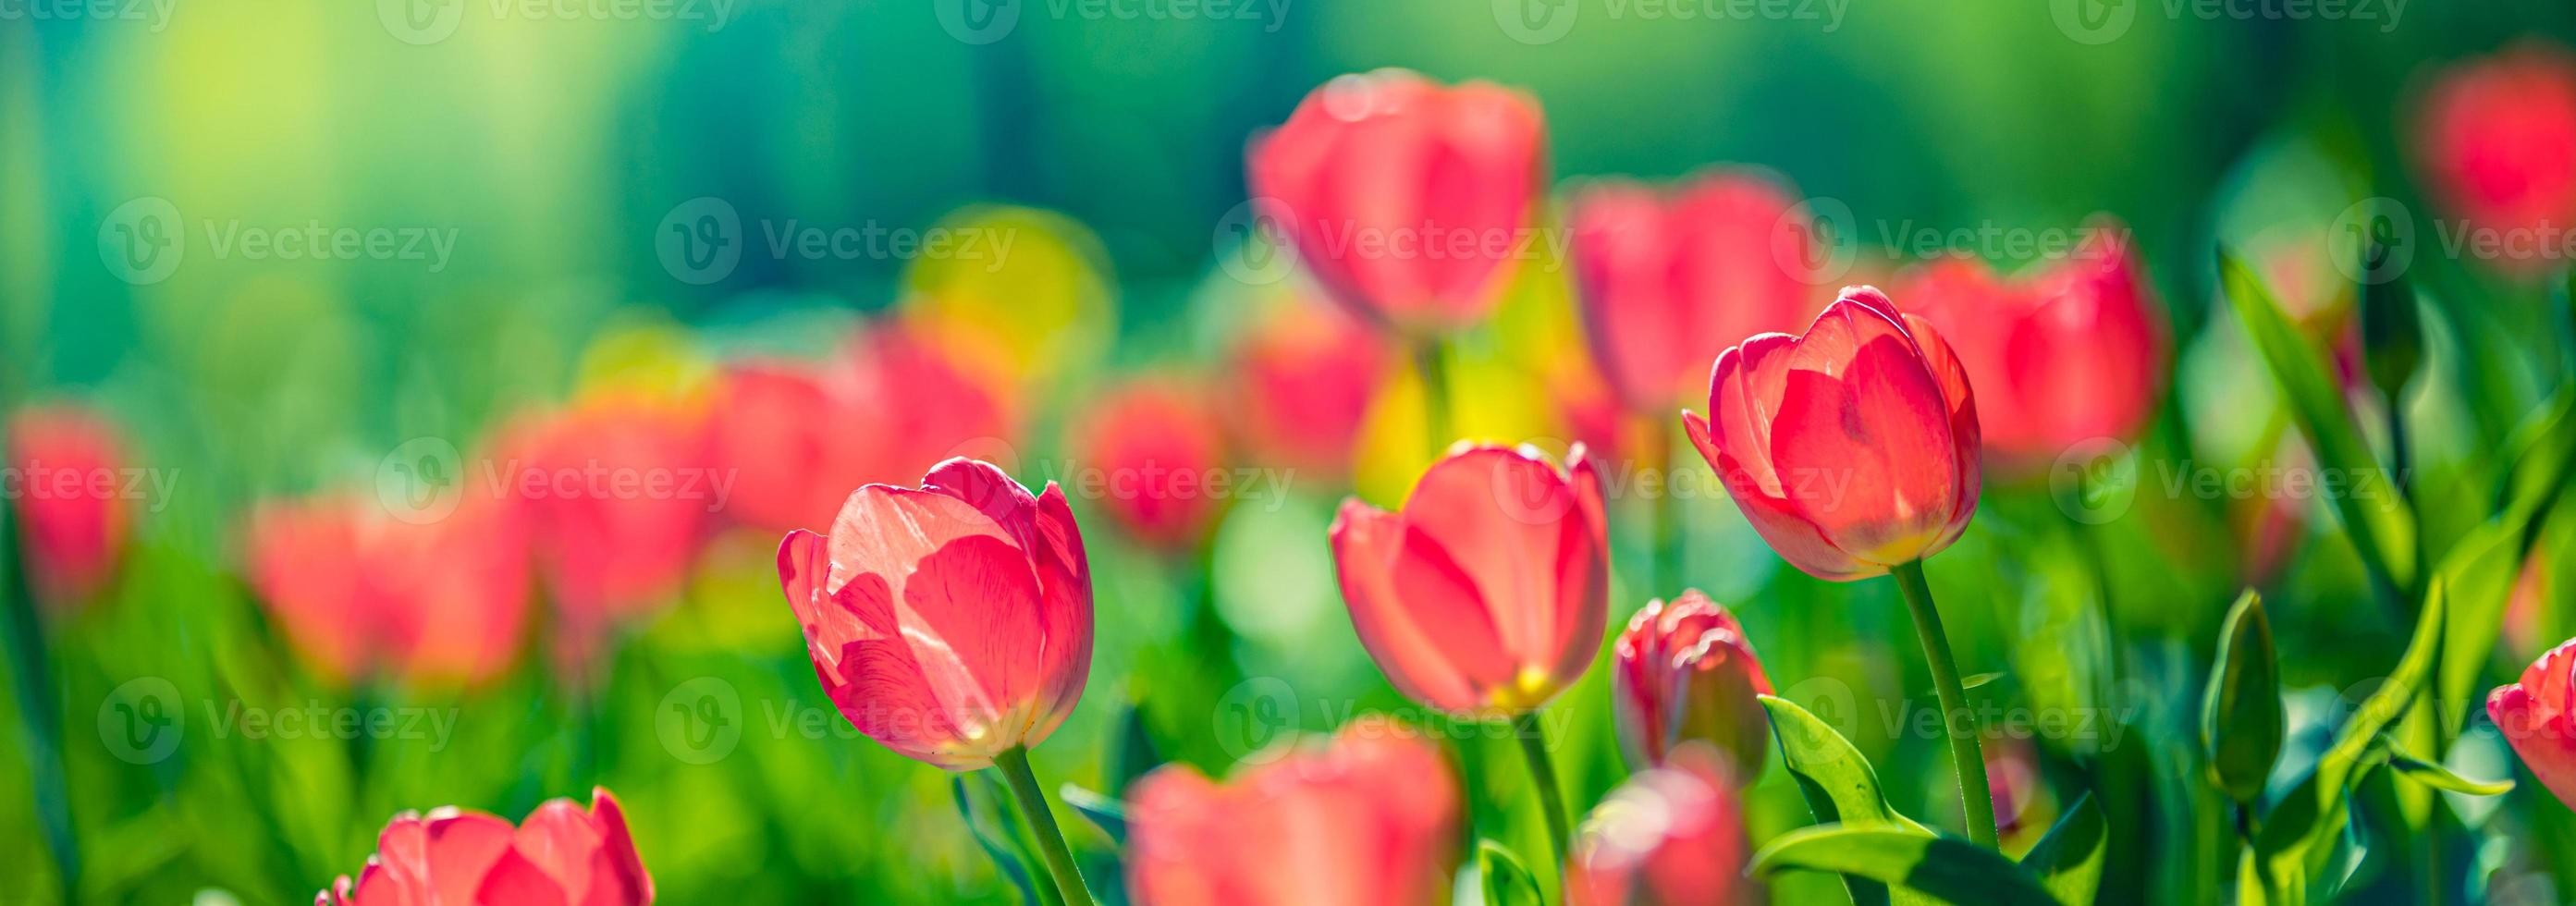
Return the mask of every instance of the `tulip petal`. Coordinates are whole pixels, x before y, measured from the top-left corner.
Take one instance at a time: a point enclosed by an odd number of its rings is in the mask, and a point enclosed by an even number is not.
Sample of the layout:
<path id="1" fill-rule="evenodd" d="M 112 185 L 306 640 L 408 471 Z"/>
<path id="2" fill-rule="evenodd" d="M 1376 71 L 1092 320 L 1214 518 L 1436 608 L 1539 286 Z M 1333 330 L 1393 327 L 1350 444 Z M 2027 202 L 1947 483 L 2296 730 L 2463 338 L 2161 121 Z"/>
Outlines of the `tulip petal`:
<path id="1" fill-rule="evenodd" d="M 1011 535 L 1013 542 L 1033 556 L 1039 551 L 1036 530 L 1037 500 L 1027 489 L 992 464 L 965 457 L 955 457 L 940 463 L 924 476 L 922 490 L 944 494 L 963 500 Z"/>
<path id="2" fill-rule="evenodd" d="M 1845 581 L 1874 576 L 1884 572 L 1883 567 L 1864 564 L 1837 547 L 1790 502 L 1766 494 L 1711 437 L 1712 427 L 1697 415 L 1685 412 L 1683 416 L 1685 432 L 1711 465 L 1745 517 L 1769 546 L 1801 571 L 1828 581 Z"/>
<path id="3" fill-rule="evenodd" d="M 1465 712 L 1482 706 L 1467 675 L 1448 658 L 1447 647 L 1418 618 L 1392 575 L 1411 538 L 1402 518 L 1353 499 L 1345 502 L 1330 532 L 1341 589 L 1360 641 L 1393 685 L 1409 698 L 1442 709 Z M 1457 586 L 1427 598 L 1454 611 L 1461 599 L 1473 601 L 1473 584 L 1462 577 L 1454 580 Z M 1415 579 L 1426 586 L 1433 575 L 1424 574 Z"/>
<path id="4" fill-rule="evenodd" d="M 1095 621 L 1090 576 L 1082 538 L 1061 488 L 1051 481 L 1036 501 L 1036 529 L 1041 542 L 1032 552 L 1040 585 L 1040 623 L 1045 646 L 1039 673 L 1044 678 L 1037 709 L 1046 719 L 1031 731 L 1030 742 L 1045 738 L 1060 724 L 1084 691 L 1091 664 Z"/>
<path id="5" fill-rule="evenodd" d="M 489 872 L 483 876 L 474 898 L 465 902 L 497 904 L 507 903 L 513 906 L 570 906 L 563 883 L 549 876 L 539 865 L 515 852 L 505 852 Z"/>
<path id="6" fill-rule="evenodd" d="M 931 689 L 952 712 L 971 716 L 960 728 L 969 741 L 981 742 L 987 734 L 1000 734 L 1015 742 L 1026 735 L 1029 725 L 1005 726 L 993 722 L 1036 715 L 1030 706 L 1040 691 L 1040 665 L 1045 639 L 1037 586 L 1021 551 L 999 538 L 961 537 L 922 560 L 904 595 L 903 638 L 909 643 Z"/>
<path id="7" fill-rule="evenodd" d="M 1965 369 L 1945 339 L 1925 321 L 1910 314 L 1903 317 L 1903 322 L 1921 354 L 1926 367 L 1939 386 L 1948 409 L 1957 478 L 1953 513 L 1940 539 L 1933 543 L 1933 550 L 1945 547 L 1961 534 L 1973 515 L 1981 489 L 1982 473 L 1977 466 L 1981 432 L 1973 391 Z"/>
<path id="8" fill-rule="evenodd" d="M 1598 655 L 1607 620 L 1609 542 L 1601 478 L 1579 442 L 1569 452 L 1569 486 L 1574 493 L 1575 511 L 1561 522 L 1555 564 L 1559 583 L 1555 592 L 1556 620 L 1552 628 L 1556 654 L 1550 672 L 1559 682 L 1570 683 L 1585 672 Z"/>
<path id="9" fill-rule="evenodd" d="M 1017 545 L 1020 540 L 971 502 L 951 493 L 869 484 L 852 493 L 837 516 L 828 538 L 832 572 L 826 591 L 835 591 L 854 574 L 869 573 L 884 577 L 899 595 L 914 566 L 933 552 L 962 537 L 989 536 Z"/>
<path id="10" fill-rule="evenodd" d="M 600 864 L 594 869 L 591 902 L 600 905 L 651 902 L 654 889 L 649 873 L 645 870 L 628 829 L 621 805 L 605 787 L 593 787 L 592 817 L 602 837 L 598 853 Z"/>
<path id="11" fill-rule="evenodd" d="M 853 614 L 870 632 L 828 654 L 817 647 L 814 659 L 817 675 L 842 714 L 862 733 L 903 755 L 947 768 L 966 763 L 980 768 L 980 759 L 954 757 L 951 751 L 959 737 L 959 719 L 990 720 L 990 710 L 968 713 L 955 710 L 931 684 L 907 635 L 902 632 L 890 589 L 880 576 L 862 573 L 833 596 L 837 606 Z M 966 690 L 981 694 L 971 683 Z"/>

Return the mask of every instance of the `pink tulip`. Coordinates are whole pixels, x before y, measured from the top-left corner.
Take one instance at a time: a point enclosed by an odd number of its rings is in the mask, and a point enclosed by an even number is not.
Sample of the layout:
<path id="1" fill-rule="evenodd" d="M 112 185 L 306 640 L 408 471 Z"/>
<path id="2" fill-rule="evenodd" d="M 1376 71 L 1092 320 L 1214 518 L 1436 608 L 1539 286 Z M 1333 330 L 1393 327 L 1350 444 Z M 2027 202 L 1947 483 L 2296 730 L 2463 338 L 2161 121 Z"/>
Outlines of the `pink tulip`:
<path id="1" fill-rule="evenodd" d="M 1828 299 L 1811 251 L 1813 227 L 1799 210 L 1797 197 L 1772 179 L 1756 172 L 1718 171 L 1694 179 L 1668 193 L 1634 182 L 1610 181 L 1594 184 L 1575 196 L 1571 218 L 1581 308 L 1595 360 L 1630 412 L 1665 417 L 1707 378 L 1708 363 L 1724 349 L 1760 332 L 1790 330 L 1809 321 Z"/>
<path id="2" fill-rule="evenodd" d="M 1041 742 L 1063 721 L 1081 695 L 1090 663 L 1093 624 L 1090 580 L 1080 532 L 1060 490 L 1052 482 L 1036 497 L 989 463 L 960 458 L 935 466 L 917 489 L 871 484 L 850 495 L 827 536 L 800 529 L 787 535 L 778 554 L 782 588 L 803 629 L 818 678 L 841 712 L 858 730 L 898 753 L 954 772 L 984 768 L 1000 752 Z"/>
<path id="3" fill-rule="evenodd" d="M 1226 488 L 1212 486 L 1207 479 L 1224 468 L 1223 438 L 1215 412 L 1192 381 L 1145 378 L 1111 390 L 1096 405 L 1076 434 L 1077 467 L 1087 474 L 1077 486 L 1096 493 L 1101 505 L 1126 531 L 1152 545 L 1167 550 L 1193 549 L 1206 535 L 1221 509 Z"/>
<path id="4" fill-rule="evenodd" d="M 1187 765 L 1165 765 L 1138 782 L 1131 794 L 1128 880 L 1140 906 L 1302 906 L 1316 902 L 1360 906 L 1417 906 L 1444 901 L 1459 831 L 1460 790 L 1437 747 L 1380 718 L 1362 718 L 1337 733 L 1329 746 L 1307 747 L 1241 771 L 1227 783 L 1214 783 Z"/>
<path id="5" fill-rule="evenodd" d="M 1596 808 L 1584 824 L 1566 872 L 1568 906 L 1718 906 L 1756 899 L 1742 873 L 1748 853 L 1735 781 L 1718 754 L 1703 745 L 1690 744 L 1674 750 L 1665 764 L 1636 773 Z"/>
<path id="6" fill-rule="evenodd" d="M 1300 298 L 1269 308 L 1236 342 L 1227 385 L 1236 389 L 1234 401 L 1226 407 L 1240 442 L 1259 461 L 1330 475 L 1346 473 L 1352 465 L 1353 449 L 1382 381 L 1396 363 L 1384 340 L 1347 313 L 1318 301 Z"/>
<path id="7" fill-rule="evenodd" d="M 2561 802 L 2576 808 L 2576 719 L 2571 719 L 2571 712 L 2576 712 L 2576 640 L 2571 640 L 2541 655 L 2524 671 L 2518 682 L 2493 689 L 2487 700 L 2488 715 L 2525 765 Z"/>
<path id="8" fill-rule="evenodd" d="M 1685 428 L 1757 532 L 1789 563 L 1818 578 L 1844 582 L 1878 575 L 1946 548 L 1964 531 L 1978 501 L 1978 417 L 1966 374 L 1941 336 L 1919 317 L 1903 314 L 1874 287 L 1848 287 L 1801 336 L 1762 333 L 1719 355 L 1712 376 L 1708 418 L 1684 412 Z"/>
<path id="9" fill-rule="evenodd" d="M 1671 748 L 1691 739 L 1711 743 L 1730 759 L 1735 776 L 1748 780 L 1760 774 L 1770 745 L 1768 717 L 1755 696 L 1772 694 L 1772 688 L 1740 624 L 1731 613 L 1696 590 L 1687 591 L 1669 605 L 1658 599 L 1636 614 L 1614 644 L 1613 710 L 1619 737 L 1631 765 L 1641 768 L 1662 763 Z"/>
<path id="10" fill-rule="evenodd" d="M 396 816 L 380 835 L 377 848 L 354 883 L 345 875 L 314 899 L 316 906 L 640 906 L 653 902 L 653 884 L 637 853 L 616 799 L 604 788 L 594 788 L 592 806 L 586 810 L 568 798 L 545 801 L 518 826 L 491 814 L 445 806 L 425 814 L 406 812 Z"/>
<path id="11" fill-rule="evenodd" d="M 1331 531 L 1340 584 L 1360 640 L 1394 686 L 1413 700 L 1456 714 L 1514 714 L 1534 710 L 1582 675 L 1598 652 L 1607 617 L 1608 547 L 1600 479 L 1578 444 L 1562 469 L 1534 450 L 1461 445 L 1423 474 L 1400 512 L 1386 512 L 1354 499 L 1345 502 Z"/>
<path id="12" fill-rule="evenodd" d="M 1449 330 L 1479 321 L 1499 300 L 1497 291 L 1523 257 L 1545 168 L 1545 127 L 1537 103 L 1523 94 L 1480 81 L 1446 87 L 1409 71 L 1388 69 L 1337 78 L 1307 95 L 1285 124 L 1254 141 L 1249 158 L 1249 182 L 1266 224 L 1274 217 L 1292 241 L 1300 262 L 1337 300 L 1408 335 Z"/>
<path id="13" fill-rule="evenodd" d="M 2440 74 L 2425 101 L 2419 126 L 2420 158 L 2434 193 L 2472 227 L 2496 232 L 2498 264 L 2522 274 L 2540 274 L 2563 266 L 2561 243 L 2566 230 L 2576 226 L 2576 61 L 2564 49 L 2536 42 L 2515 46 L 2489 57 L 2460 64 Z M 2525 240 L 2520 246 L 2500 242 L 2511 237 Z"/>
<path id="14" fill-rule="evenodd" d="M 519 512 L 487 497 L 466 495 L 455 511 L 436 521 L 412 522 L 390 517 L 375 500 L 337 493 L 304 501 L 273 501 L 256 507 L 249 531 L 249 576 L 265 607 L 293 645 L 326 680 L 341 687 L 372 676 L 394 676 L 416 685 L 483 685 L 506 671 L 517 655 L 531 592 L 527 529 Z"/>
<path id="15" fill-rule="evenodd" d="M 112 574 L 130 531 L 125 469 L 130 460 L 121 430 L 100 413 L 67 404 L 23 409 L 8 421 L 7 462 L 13 484 L 0 490 L 13 498 L 25 564 L 38 599 L 56 612 L 70 612 L 95 597 Z"/>
<path id="16" fill-rule="evenodd" d="M 816 364 L 784 361 L 741 362 L 727 368 L 720 386 L 711 435 L 713 459 L 731 472 L 737 482 L 726 512 L 738 523 L 759 529 L 782 531 L 828 518 L 829 501 L 838 493 L 879 476 L 869 475 L 874 439 L 850 426 L 867 423 L 870 413 L 856 402 L 852 376 Z"/>

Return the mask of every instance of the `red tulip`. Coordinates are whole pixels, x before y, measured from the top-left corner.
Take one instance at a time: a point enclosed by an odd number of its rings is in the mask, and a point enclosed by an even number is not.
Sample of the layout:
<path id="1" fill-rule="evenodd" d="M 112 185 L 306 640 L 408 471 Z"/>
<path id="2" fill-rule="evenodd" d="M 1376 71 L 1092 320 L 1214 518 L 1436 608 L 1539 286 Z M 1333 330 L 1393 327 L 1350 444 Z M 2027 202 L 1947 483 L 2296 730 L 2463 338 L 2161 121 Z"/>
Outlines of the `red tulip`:
<path id="1" fill-rule="evenodd" d="M 1170 549 L 1188 548 L 1204 538 L 1230 488 L 1209 483 L 1210 475 L 1225 475 L 1223 441 L 1213 409 L 1190 382 L 1146 378 L 1112 390 L 1094 409 L 1077 433 L 1078 467 L 1085 475 L 1076 485 L 1088 495 L 1096 494 L 1106 511 L 1129 532 L 1155 546 Z"/>
<path id="2" fill-rule="evenodd" d="M 1575 196 L 1571 216 L 1581 307 L 1595 361 L 1631 412 L 1664 417 L 1707 376 L 1708 364 L 1720 351 L 1757 333 L 1792 329 L 1810 320 L 1828 299 L 1821 286 L 1825 279 L 1808 255 L 1781 253 L 1812 248 L 1812 230 L 1791 192 L 1763 174 L 1722 170 L 1696 179 L 1667 194 L 1641 184 L 1619 181 L 1598 183 Z"/>
<path id="3" fill-rule="evenodd" d="M 1571 906 L 1700 906 L 1722 906 L 1753 897 L 1743 873 L 1747 847 L 1735 782 L 1717 754 L 1703 745 L 1691 744 L 1675 750 L 1665 764 L 1636 773 L 1593 811 L 1577 841 L 1566 872 L 1566 902 Z"/>
<path id="4" fill-rule="evenodd" d="M 1343 304 L 1407 333 L 1442 331 L 1474 323 L 1492 309 L 1515 260 L 1523 257 L 1545 166 L 1544 121 L 1535 101 L 1522 94 L 1481 81 L 1446 87 L 1409 71 L 1391 69 L 1339 77 L 1307 95 L 1285 124 L 1252 143 L 1248 180 L 1265 219 L 1277 217 L 1306 269 Z"/>
<path id="5" fill-rule="evenodd" d="M 2571 712 L 2576 712 L 2576 639 L 2541 654 L 2523 673 L 2518 682 L 2493 689 L 2486 702 L 2489 717 L 2532 773 L 2564 803 L 2576 808 L 2576 719 L 2571 719 Z"/>
<path id="6" fill-rule="evenodd" d="M 1300 298 L 1270 307 L 1236 343 L 1231 367 L 1238 398 L 1228 407 L 1239 439 L 1261 462 L 1338 475 L 1350 469 L 1354 446 L 1382 381 L 1394 362 L 1382 339 L 1344 311 Z"/>
<path id="7" fill-rule="evenodd" d="M 1919 317 L 1902 314 L 1874 287 L 1853 287 L 1819 315 L 1804 335 L 1762 334 L 1720 354 L 1713 370 L 1708 419 L 1684 412 L 1684 427 L 1754 528 L 1789 563 L 1818 578 L 1841 581 L 1870 577 L 1937 552 L 1956 540 L 1973 514 L 1979 489 L 1977 415 L 1966 375 L 1940 335 Z"/>
<path id="8" fill-rule="evenodd" d="M 742 362 L 727 368 L 720 386 L 711 437 L 713 458 L 736 477 L 736 490 L 726 510 L 736 522 L 759 529 L 781 531 L 823 520 L 835 494 L 880 476 L 870 475 L 872 437 L 851 427 L 868 423 L 870 412 L 857 404 L 849 374 L 799 361 Z"/>
<path id="9" fill-rule="evenodd" d="M 2162 392 L 2169 345 L 2159 306 L 2141 276 L 2122 227 L 2103 219 L 2088 226 L 2088 240 L 2073 256 L 2027 277 L 2005 281 L 1978 259 L 1948 257 L 1916 269 L 1898 288 L 1908 312 L 1931 324 L 1952 347 L 1985 404 L 1977 421 L 1986 457 L 2002 473 L 2022 477 L 2043 473 L 2070 449 L 2100 439 L 2133 440 L 2152 419 Z"/>
<path id="10" fill-rule="evenodd" d="M 617 800 L 604 788 L 594 788 L 592 806 L 586 810 L 568 798 L 545 801 L 518 826 L 491 814 L 445 806 L 425 814 L 406 812 L 396 816 L 380 835 L 377 848 L 354 883 L 345 875 L 315 898 L 316 906 L 639 906 L 653 902 L 653 885 L 638 856 Z"/>
<path id="11" fill-rule="evenodd" d="M 24 409 L 9 420 L 7 435 L 10 484 L 0 491 L 13 498 L 27 567 L 37 598 L 58 612 L 71 610 L 95 596 L 113 571 L 130 531 L 123 470 L 130 460 L 121 430 L 99 413 L 68 405 Z"/>
<path id="12" fill-rule="evenodd" d="M 1343 728 L 1327 747 L 1308 747 L 1244 770 L 1220 786 L 1186 765 L 1166 765 L 1139 781 L 1131 795 L 1128 879 L 1140 906 L 1300 906 L 1316 902 L 1363 906 L 1414 906 L 1443 901 L 1459 828 L 1460 790 L 1437 747 L 1382 719 L 1364 718 Z"/>
<path id="13" fill-rule="evenodd" d="M 531 593 L 527 532 L 519 512 L 484 496 L 464 495 L 455 510 L 437 521 L 413 522 L 391 518 L 371 499 L 334 494 L 303 501 L 266 503 L 255 509 L 249 532 L 249 575 L 265 606 L 291 642 L 326 680 L 341 686 L 374 675 L 391 675 L 419 685 L 482 684 L 507 671 L 517 653 Z"/>
<path id="14" fill-rule="evenodd" d="M 2433 191 L 2472 228 L 2523 233 L 2526 244 L 2499 243 L 2500 264 L 2532 274 L 2562 266 L 2565 231 L 2576 227 L 2576 61 L 2560 48 L 2532 42 L 2441 73 L 2425 102 L 2420 127 L 2420 156 Z"/>
<path id="15" fill-rule="evenodd" d="M 918 325 L 884 324 L 864 330 L 851 341 L 843 356 L 856 368 L 856 391 L 876 445 L 868 482 L 902 482 L 924 468 L 999 441 L 1009 434 L 1016 415 L 1006 381 L 970 364 L 998 353 L 981 347 L 977 337 L 958 335 L 935 337 Z"/>
<path id="16" fill-rule="evenodd" d="M 1696 590 L 1687 591 L 1669 605 L 1658 599 L 1636 614 L 1614 644 L 1613 704 L 1619 738 L 1631 764 L 1641 768 L 1662 763 L 1671 748 L 1688 740 L 1706 741 L 1730 757 L 1735 776 L 1748 780 L 1760 774 L 1769 748 L 1769 724 L 1756 696 L 1772 694 L 1772 688 L 1740 624 L 1731 613 Z"/>
<path id="17" fill-rule="evenodd" d="M 777 556 L 782 587 L 803 628 L 818 678 L 845 717 L 860 731 L 902 755 L 957 772 L 987 767 L 995 754 L 1042 741 L 1061 723 L 1081 695 L 1090 663 L 1093 624 L 1090 580 L 1081 535 L 1060 489 L 1051 483 L 1036 497 L 989 463 L 960 458 L 940 463 L 917 489 L 870 484 L 850 495 L 827 536 L 800 529 L 787 535 Z"/>
<path id="18" fill-rule="evenodd" d="M 1360 640 L 1396 688 L 1414 700 L 1449 712 L 1488 715 L 1534 710 L 1582 675 L 1597 653 L 1606 621 L 1608 549 L 1600 479 L 1578 444 L 1562 470 L 1533 449 L 1461 445 L 1424 473 L 1400 512 L 1381 511 L 1354 498 L 1345 502 L 1331 531 L 1340 584 Z"/>

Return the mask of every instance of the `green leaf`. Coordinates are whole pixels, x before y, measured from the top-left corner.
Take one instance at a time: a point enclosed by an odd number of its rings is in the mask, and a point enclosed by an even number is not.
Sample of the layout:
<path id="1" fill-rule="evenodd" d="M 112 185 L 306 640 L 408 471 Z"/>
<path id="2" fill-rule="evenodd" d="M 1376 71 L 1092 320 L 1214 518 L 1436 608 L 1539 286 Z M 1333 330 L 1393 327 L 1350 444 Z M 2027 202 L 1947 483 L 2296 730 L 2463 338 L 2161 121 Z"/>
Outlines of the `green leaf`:
<path id="1" fill-rule="evenodd" d="M 2431 788 L 2470 795 L 2487 796 L 2501 795 L 2510 791 L 2515 785 L 2511 780 L 2487 782 L 2462 778 L 2441 765 L 2417 758 L 2392 748 L 2387 755 L 2387 764 L 2399 776 Z"/>
<path id="2" fill-rule="evenodd" d="M 2021 866 L 2039 876 L 2043 885 L 2058 901 L 2075 906 L 2094 903 L 2108 847 L 2108 834 L 2101 812 L 2087 792 L 2020 861 Z"/>
<path id="3" fill-rule="evenodd" d="M 1841 824 L 1845 826 L 1886 826 L 1929 837 L 1931 830 L 1893 810 L 1886 801 L 1871 764 L 1840 733 L 1794 702 L 1772 696 L 1760 696 L 1783 753 L 1785 766 L 1797 782 L 1819 824 Z M 1893 895 L 1882 885 L 1860 876 L 1845 874 L 1846 890 L 1856 906 L 1915 901 L 1913 894 Z"/>
<path id="4" fill-rule="evenodd" d="M 1108 786 L 1111 795 L 1124 795 L 1128 786 L 1162 763 L 1163 758 L 1151 737 L 1144 710 L 1136 702 L 1129 702 L 1123 707 L 1109 763 L 1113 767 Z"/>
<path id="5" fill-rule="evenodd" d="M 1059 797 L 1066 805 L 1082 815 L 1121 847 L 1125 845 L 1127 837 L 1127 817 L 1122 804 L 1101 794 L 1068 782 L 1059 787 Z"/>
<path id="6" fill-rule="evenodd" d="M 2038 879 L 1999 854 L 1954 838 L 1931 836 L 1885 826 L 1854 826 L 1838 824 L 1798 829 L 1776 839 L 1753 858 L 1751 872 L 1766 876 L 1789 870 L 1825 871 L 1867 879 L 1953 903 L 2017 906 L 2054 906 L 2059 902 Z"/>
<path id="7" fill-rule="evenodd" d="M 1962 690 L 1972 690 L 1990 683 L 2004 676 L 2003 672 L 1996 671 L 1979 673 L 1963 678 L 1961 682 Z"/>
<path id="8" fill-rule="evenodd" d="M 2576 457 L 2576 390 L 2562 390 L 2550 406 L 2536 413 L 2507 441 L 2506 478 L 2496 517 L 2471 529 L 2458 540 L 2440 562 L 2435 574 L 2450 590 L 2451 612 L 2436 690 L 2439 702 L 2467 702 L 2471 698 L 2492 654 L 2500 624 L 2520 568 L 2537 536 L 2535 522 L 2565 485 Z M 2466 716 L 2462 708 L 2444 708 L 2442 714 L 2446 729 L 2456 736 Z"/>
<path id="9" fill-rule="evenodd" d="M 974 840 L 994 863 L 1002 876 L 1018 889 L 1024 903 L 1037 904 L 1047 902 L 1038 895 L 1022 861 L 1015 853 L 1016 847 L 996 838 L 978 817 L 969 795 L 963 774 L 951 777 L 954 805 Z"/>
<path id="10" fill-rule="evenodd" d="M 2348 477 L 2342 492 L 2330 494 L 2334 509 L 2368 569 L 2390 588 L 2402 592 L 2413 587 L 2417 571 L 2414 523 L 2402 499 L 2352 419 L 2325 357 L 2296 332 L 2263 282 L 2229 250 L 2222 248 L 2217 255 L 2221 281 L 2232 307 L 2282 393 L 2321 466 Z"/>
<path id="11" fill-rule="evenodd" d="M 1484 887 L 1484 903 L 1488 906 L 1545 906 L 1537 880 L 1511 851 L 1491 839 L 1479 839 L 1478 844 L 1478 873 Z"/>
<path id="12" fill-rule="evenodd" d="M 2287 732 L 2271 632 L 2258 594 L 2250 588 L 2241 594 L 2228 614 L 2220 635 L 2220 646 L 2203 701 L 2201 735 L 2211 774 L 2220 788 L 2235 802 L 2249 805 L 2259 799 Z"/>

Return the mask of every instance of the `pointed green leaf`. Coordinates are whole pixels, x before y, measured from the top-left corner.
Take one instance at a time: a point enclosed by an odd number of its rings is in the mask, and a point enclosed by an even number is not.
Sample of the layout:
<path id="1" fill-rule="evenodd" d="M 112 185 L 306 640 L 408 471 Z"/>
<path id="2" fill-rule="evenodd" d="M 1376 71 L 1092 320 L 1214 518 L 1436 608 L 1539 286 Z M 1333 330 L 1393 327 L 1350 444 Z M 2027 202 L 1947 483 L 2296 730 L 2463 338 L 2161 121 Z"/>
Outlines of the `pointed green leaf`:
<path id="1" fill-rule="evenodd" d="M 1545 906 L 1536 878 L 1511 851 L 1491 839 L 1479 839 L 1478 844 L 1478 873 L 1484 887 L 1484 903 L 1488 906 Z"/>
<path id="2" fill-rule="evenodd" d="M 1827 825 L 1800 829 L 1781 836 L 1754 857 L 1751 872 L 1766 876 L 1789 870 L 1825 871 L 1864 878 L 1952 903 L 2018 906 L 2054 906 L 2058 902 L 2040 880 L 1999 854 L 1954 838 L 1931 836 L 1885 826 Z"/>
<path id="3" fill-rule="evenodd" d="M 969 795 L 963 774 L 951 777 L 954 804 L 971 837 L 995 864 L 999 873 L 1018 890 L 1024 903 L 1036 904 L 1046 902 L 1038 896 L 1022 861 L 1015 853 L 1016 846 L 1008 845 L 987 829 L 978 817 Z"/>
<path id="4" fill-rule="evenodd" d="M 2075 906 L 2090 904 L 2096 899 L 2103 865 L 2108 849 L 2108 834 L 2101 812 L 2088 793 L 2076 803 L 2021 860 L 2021 866 L 2039 876 L 2043 884 L 2058 901 Z"/>
<path id="5" fill-rule="evenodd" d="M 1059 797 L 1066 805 L 1082 815 L 1120 846 L 1124 847 L 1127 837 L 1127 822 L 1124 805 L 1101 794 L 1070 783 L 1063 783 L 1059 789 Z"/>
<path id="6" fill-rule="evenodd" d="M 2458 776 L 2443 766 L 2394 750 L 2389 753 L 2387 764 L 2399 776 L 2435 789 L 2471 795 L 2486 796 L 2502 795 L 2514 788 L 2514 782 L 2510 780 L 2488 782 L 2471 780 Z"/>
<path id="7" fill-rule="evenodd" d="M 1930 835 L 1929 829 L 1889 807 L 1874 770 L 1865 757 L 1838 732 L 1794 702 L 1772 696 L 1760 696 L 1759 700 L 1767 710 L 1788 769 L 1798 779 L 1818 822 L 1854 825 L 1889 824 L 1917 833 Z"/>
<path id="8" fill-rule="evenodd" d="M 2251 804 L 2261 795 L 2286 733 L 2286 719 L 2281 699 L 2271 631 L 2258 593 L 2248 588 L 2231 608 L 2221 631 L 2220 646 L 2203 701 L 2201 735 L 2211 774 L 2220 788 L 2239 804 Z"/>

